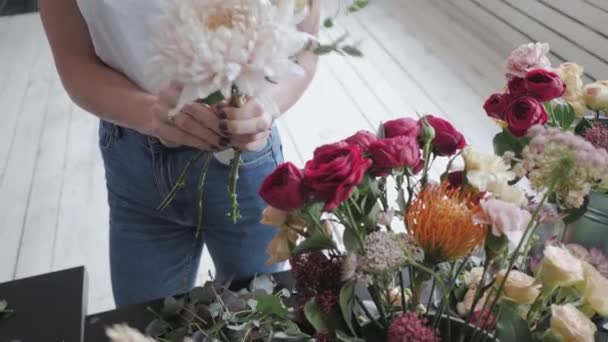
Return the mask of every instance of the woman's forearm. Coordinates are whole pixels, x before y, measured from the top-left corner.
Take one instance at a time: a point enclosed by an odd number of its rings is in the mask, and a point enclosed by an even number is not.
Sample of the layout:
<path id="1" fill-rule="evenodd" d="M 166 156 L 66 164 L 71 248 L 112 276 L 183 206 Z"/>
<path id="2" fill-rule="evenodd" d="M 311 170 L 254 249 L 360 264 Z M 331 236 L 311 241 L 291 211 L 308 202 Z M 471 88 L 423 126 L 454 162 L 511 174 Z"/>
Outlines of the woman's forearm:
<path id="1" fill-rule="evenodd" d="M 141 132 L 146 132 L 150 121 L 149 113 L 156 100 L 155 97 L 141 90 L 124 76 L 108 67 L 99 61 L 93 60 L 84 60 L 80 59 L 72 62 L 60 72 L 65 87 L 74 102 L 84 109 L 104 119 L 115 123 L 121 126 L 137 130 Z"/>

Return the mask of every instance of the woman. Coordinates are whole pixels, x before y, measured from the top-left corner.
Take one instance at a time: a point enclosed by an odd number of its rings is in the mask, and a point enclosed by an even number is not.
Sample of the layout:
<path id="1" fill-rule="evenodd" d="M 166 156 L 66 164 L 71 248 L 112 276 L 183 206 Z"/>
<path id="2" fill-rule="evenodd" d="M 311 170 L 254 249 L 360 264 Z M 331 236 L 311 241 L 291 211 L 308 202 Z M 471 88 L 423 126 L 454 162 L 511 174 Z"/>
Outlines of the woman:
<path id="1" fill-rule="evenodd" d="M 156 94 L 152 92 L 144 70 L 149 58 L 146 52 L 147 22 L 157 8 L 155 0 L 39 0 L 40 12 L 62 82 L 75 103 L 100 118 L 100 142 L 105 168 L 110 210 L 110 264 L 114 297 L 118 307 L 185 291 L 193 286 L 203 245 L 207 246 L 215 265 L 218 278 L 245 278 L 256 274 L 277 271 L 277 267 L 265 267 L 265 247 L 276 232 L 258 223 L 265 205 L 256 193 L 262 181 L 282 160 L 281 144 L 276 128 L 271 126 L 275 118 L 264 112 L 257 99 L 250 99 L 243 108 L 210 108 L 194 103 L 184 106 L 174 119 L 169 119 L 169 113 L 176 104 L 181 88 L 175 83 Z M 184 167 L 201 150 L 212 156 L 204 191 L 203 210 L 203 234 L 196 235 L 198 194 L 196 188 L 199 172 L 190 172 L 186 186 L 164 212 L 155 209 L 172 187 Z M 230 207 L 226 195 L 229 166 L 213 157 L 213 151 L 233 146 L 244 151 L 238 189 L 242 219 L 234 226 L 226 215 Z M 306 77 L 277 85 L 273 91 L 274 100 L 282 113 L 288 110 L 301 96 L 315 74 L 317 59 L 313 54 L 304 54 L 298 61 L 307 71 Z M 316 36 L 319 26 L 319 4 L 316 0 L 314 8 L 298 28 Z M 193 170 L 201 170 L 204 157 L 194 165 Z"/>

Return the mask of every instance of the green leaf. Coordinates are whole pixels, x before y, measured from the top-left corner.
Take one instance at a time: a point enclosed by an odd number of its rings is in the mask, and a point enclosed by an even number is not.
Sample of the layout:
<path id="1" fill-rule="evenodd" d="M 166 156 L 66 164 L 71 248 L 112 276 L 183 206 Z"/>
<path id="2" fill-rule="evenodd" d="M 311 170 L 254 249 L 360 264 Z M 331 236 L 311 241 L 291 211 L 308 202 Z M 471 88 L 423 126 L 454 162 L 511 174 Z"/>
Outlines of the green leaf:
<path id="1" fill-rule="evenodd" d="M 337 331 L 336 332 L 336 337 L 339 342 L 365 342 L 365 340 L 357 337 L 354 337 L 350 336 L 343 332 L 339 330 Z"/>
<path id="2" fill-rule="evenodd" d="M 4 312 L 8 307 L 8 302 L 5 300 L 0 300 L 0 312 Z"/>
<path id="3" fill-rule="evenodd" d="M 165 340 L 167 340 L 171 342 L 183 342 L 185 337 L 187 336 L 187 331 L 186 327 L 181 327 L 172 331 L 166 335 Z"/>
<path id="4" fill-rule="evenodd" d="M 329 249 L 336 248 L 335 242 L 329 237 L 318 231 L 316 231 L 309 237 L 299 244 L 292 250 L 292 254 L 296 255 L 304 253 L 324 250 Z"/>
<path id="5" fill-rule="evenodd" d="M 279 297 L 269 294 L 264 294 L 256 296 L 257 304 L 255 308 L 256 311 L 264 315 L 274 315 L 282 318 L 286 318 L 288 314 L 288 310 L 284 305 Z"/>
<path id="6" fill-rule="evenodd" d="M 381 212 L 380 204 L 376 201 L 373 206 L 368 212 L 364 220 L 365 225 L 368 230 L 371 230 L 375 228 L 378 222 L 379 216 Z"/>
<path id="7" fill-rule="evenodd" d="M 585 118 L 582 118 L 578 123 L 575 128 L 575 134 L 581 136 L 583 136 L 586 132 L 588 129 L 592 128 L 592 123 L 589 119 Z"/>
<path id="8" fill-rule="evenodd" d="M 363 55 L 362 51 L 358 48 L 354 46 L 350 45 L 345 45 L 341 47 L 341 50 L 346 54 L 352 57 L 363 57 Z"/>
<path id="9" fill-rule="evenodd" d="M 493 140 L 494 150 L 497 155 L 502 156 L 505 152 L 510 151 L 515 152 L 516 156 L 521 157 L 522 152 L 524 148 L 529 142 L 530 138 L 525 137 L 519 138 L 514 136 L 506 130 L 502 130 L 504 131 L 495 136 Z"/>
<path id="10" fill-rule="evenodd" d="M 161 319 L 155 319 L 149 323 L 145 330 L 146 334 L 149 335 L 154 338 L 157 338 L 164 335 L 169 329 L 170 328 L 169 324 L 165 321 Z"/>
<path id="11" fill-rule="evenodd" d="M 517 308 L 517 304 L 505 301 L 501 305 L 501 313 L 498 319 L 496 330 L 496 335 L 501 342 L 509 342 L 532 341 L 532 336 L 528 324 L 518 313 Z"/>
<path id="12" fill-rule="evenodd" d="M 326 18 L 324 21 L 323 26 L 326 28 L 330 28 L 334 26 L 334 23 L 332 18 Z"/>
<path id="13" fill-rule="evenodd" d="M 335 45 L 321 45 L 314 49 L 313 53 L 317 55 L 326 55 L 337 50 Z"/>
<path id="14" fill-rule="evenodd" d="M 161 316 L 166 319 L 171 318 L 175 316 L 183 309 L 185 304 L 185 300 L 183 298 L 177 299 L 176 299 L 172 297 L 168 297 L 164 299 L 164 302 L 163 307 L 161 311 Z"/>
<path id="15" fill-rule="evenodd" d="M 351 13 L 358 11 L 368 6 L 369 2 L 368 0 L 356 0 L 348 7 L 347 11 Z"/>
<path id="16" fill-rule="evenodd" d="M 361 246 L 357 235 L 358 233 L 354 228 L 346 226 L 344 230 L 343 237 L 343 242 L 345 247 L 347 251 L 353 251 L 361 249 L 362 246 Z"/>
<path id="17" fill-rule="evenodd" d="M 204 99 L 199 101 L 200 102 L 201 102 L 208 105 L 214 105 L 226 99 L 220 91 L 216 91 Z"/>
<path id="18" fill-rule="evenodd" d="M 553 112 L 554 118 L 558 125 L 560 127 L 564 130 L 569 129 L 574 122 L 576 117 L 576 112 L 572 105 L 566 103 L 564 104 L 560 103 L 558 104 L 552 104 L 553 108 Z"/>
<path id="19" fill-rule="evenodd" d="M 313 297 L 305 304 L 304 309 L 304 314 L 308 321 L 313 327 L 317 331 L 327 331 L 329 328 L 327 324 L 328 323 L 326 318 L 321 311 L 317 303 L 316 297 Z"/>
<path id="20" fill-rule="evenodd" d="M 340 292 L 339 298 L 339 302 L 342 316 L 352 334 L 356 336 L 352 323 L 353 311 L 353 307 L 355 292 L 355 281 L 350 281 L 343 286 Z"/>

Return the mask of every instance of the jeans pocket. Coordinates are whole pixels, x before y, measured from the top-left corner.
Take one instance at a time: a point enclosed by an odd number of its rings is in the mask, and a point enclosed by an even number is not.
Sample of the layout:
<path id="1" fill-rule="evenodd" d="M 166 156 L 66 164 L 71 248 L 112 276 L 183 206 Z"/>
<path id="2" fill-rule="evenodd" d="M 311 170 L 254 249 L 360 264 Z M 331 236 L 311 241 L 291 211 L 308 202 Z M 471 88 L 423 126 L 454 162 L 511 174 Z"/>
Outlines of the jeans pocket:
<path id="1" fill-rule="evenodd" d="M 106 150 L 111 148 L 120 137 L 120 130 L 119 126 L 103 120 L 101 120 L 99 127 L 99 145 L 102 150 Z"/>

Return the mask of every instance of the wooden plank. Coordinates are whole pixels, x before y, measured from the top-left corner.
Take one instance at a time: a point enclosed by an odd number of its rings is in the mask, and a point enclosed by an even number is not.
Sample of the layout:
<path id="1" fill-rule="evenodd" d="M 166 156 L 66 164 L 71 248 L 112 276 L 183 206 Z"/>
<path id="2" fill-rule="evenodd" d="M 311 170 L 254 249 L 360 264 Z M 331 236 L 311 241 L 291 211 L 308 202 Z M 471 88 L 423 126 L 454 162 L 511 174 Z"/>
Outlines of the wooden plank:
<path id="1" fill-rule="evenodd" d="M 574 44 L 566 40 L 562 37 L 544 26 L 533 20 L 530 15 L 508 2 L 499 0 L 489 0 L 485 1 L 473 0 L 472 1 L 494 13 L 501 16 L 505 20 L 516 26 L 530 33 L 534 37 L 534 41 L 550 42 L 555 55 L 560 57 L 567 61 L 576 61 L 580 64 L 585 65 L 587 76 L 593 79 L 599 75 L 603 75 L 607 74 L 607 66 L 595 57 Z"/>
<path id="2" fill-rule="evenodd" d="M 608 38 L 608 28 L 605 23 L 608 22 L 608 11 L 601 11 L 587 2 L 581 1 L 574 2 L 569 0 L 538 0 L 544 5 L 553 9 L 561 14 L 578 23 L 586 26 L 593 30 L 594 30 L 605 38 Z"/>
<path id="3" fill-rule="evenodd" d="M 25 94 L 25 99 L 37 99 L 33 101 L 24 101 L 23 107 L 19 112 L 16 132 L 12 143 L 4 176 L 0 184 L 0 240 L 4 246 L 0 250 L 0 282 L 14 279 L 16 262 L 22 234 L 26 210 L 30 201 L 30 193 L 34 167 L 35 168 L 41 133 L 45 123 L 46 108 L 49 97 L 49 88 L 46 82 L 31 81 Z"/>
<path id="4" fill-rule="evenodd" d="M 588 27 L 584 26 L 552 8 L 540 2 L 523 0 L 506 0 L 505 2 L 522 13 L 533 21 L 547 30 L 552 32 L 556 37 L 555 41 L 563 41 L 580 50 L 585 54 L 593 57 L 599 61 L 595 61 L 599 67 L 596 69 L 589 69 L 592 75 L 597 78 L 608 72 L 608 46 L 606 43 L 606 37 L 599 34 Z M 603 22 L 608 22 L 608 15 L 606 15 Z"/>
<path id="5" fill-rule="evenodd" d="M 57 219 L 65 166 L 65 154 L 70 116 L 72 111 L 72 103 L 58 81 L 52 85 L 49 107 L 38 154 L 38 159 L 34 174 L 29 205 L 25 219 L 24 230 L 16 270 L 16 277 L 20 278 L 50 272 L 52 268 L 52 259 L 54 243 L 56 235 Z"/>
<path id="6" fill-rule="evenodd" d="M 66 162 L 57 223 L 56 241 L 54 247 L 52 263 L 53 270 L 58 270 L 84 264 L 88 272 L 89 278 L 89 295 L 88 308 L 89 312 L 96 312 L 112 306 L 108 252 L 109 246 L 108 221 L 109 217 L 103 167 L 96 137 L 99 123 L 98 119 L 76 107 L 72 115 L 69 129 L 66 156 Z"/>
<path id="7" fill-rule="evenodd" d="M 592 6 L 598 10 L 604 12 L 608 13 L 608 7 L 604 1 L 605 0 L 583 0 L 583 2 L 588 4 Z"/>

